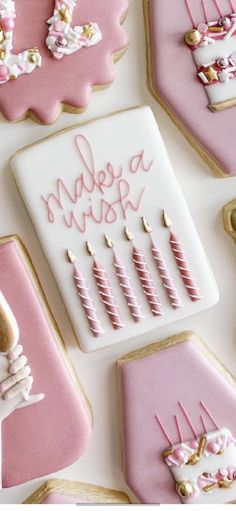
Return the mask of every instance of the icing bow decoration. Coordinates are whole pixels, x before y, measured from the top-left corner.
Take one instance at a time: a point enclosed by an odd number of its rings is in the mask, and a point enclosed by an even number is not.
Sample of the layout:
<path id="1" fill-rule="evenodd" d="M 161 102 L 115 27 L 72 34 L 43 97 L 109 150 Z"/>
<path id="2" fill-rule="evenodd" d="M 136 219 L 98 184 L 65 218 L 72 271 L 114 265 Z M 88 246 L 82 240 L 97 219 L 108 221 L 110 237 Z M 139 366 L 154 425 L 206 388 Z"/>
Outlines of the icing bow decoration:
<path id="1" fill-rule="evenodd" d="M 78 25 L 72 28 L 71 23 L 73 15 L 73 11 L 77 3 L 77 0 L 55 0 L 55 7 L 53 15 L 48 21 L 49 27 L 49 33 L 46 42 L 48 48 L 51 52 L 54 58 L 58 60 L 79 50 L 84 47 L 88 48 L 97 44 L 102 40 L 102 34 L 97 24 L 92 22 L 82 26 Z"/>
<path id="2" fill-rule="evenodd" d="M 30 395 L 31 387 L 32 389 L 33 378 L 30 374 L 31 370 L 27 363 L 26 357 L 22 355 L 23 348 L 18 344 L 19 338 L 19 329 L 15 318 L 3 294 L 0 291 L 0 422 L 16 409 L 22 408 L 36 403 L 44 399 L 44 394 Z"/>

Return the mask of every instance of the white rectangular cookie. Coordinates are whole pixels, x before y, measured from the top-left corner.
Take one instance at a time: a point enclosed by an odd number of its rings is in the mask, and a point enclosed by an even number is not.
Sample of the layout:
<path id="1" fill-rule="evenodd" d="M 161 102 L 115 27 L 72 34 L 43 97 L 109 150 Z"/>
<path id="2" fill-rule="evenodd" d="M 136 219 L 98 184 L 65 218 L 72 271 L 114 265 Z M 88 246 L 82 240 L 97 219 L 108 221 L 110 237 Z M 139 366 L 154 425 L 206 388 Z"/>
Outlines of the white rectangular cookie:
<path id="1" fill-rule="evenodd" d="M 219 300 L 216 283 L 192 220 L 184 197 L 176 179 L 152 111 L 149 107 L 141 107 L 122 112 L 59 132 L 17 153 L 12 160 L 12 169 L 22 197 L 29 212 L 65 302 L 82 350 L 87 352 L 142 335 L 159 327 L 199 312 L 215 304 Z M 169 231 L 163 227 L 161 211 L 166 210 L 173 223 L 173 232 L 181 242 L 195 279 L 190 285 L 194 284 L 200 291 L 201 299 L 193 301 L 187 287 L 188 281 L 184 282 L 179 253 L 172 251 L 169 241 Z M 141 217 L 146 218 L 152 227 L 154 243 L 161 251 L 173 280 L 169 281 L 166 272 L 161 280 L 157 265 L 161 273 L 161 260 L 155 261 L 151 249 L 151 237 L 144 230 Z M 132 242 L 127 241 L 123 230 L 129 226 L 135 237 L 134 246 L 142 252 L 147 268 L 141 262 L 137 271 L 132 256 Z M 75 282 L 73 276 L 73 266 L 69 264 L 65 254 L 67 249 L 77 256 L 77 262 L 80 273 Z M 113 250 L 107 247 L 103 237 L 106 233 L 115 243 L 115 249 L 121 266 L 113 266 Z M 93 259 L 85 248 L 87 240 L 96 251 L 95 259 L 99 264 L 96 271 L 97 282 L 93 273 Z M 168 296 L 170 281 L 178 297 L 177 302 L 181 307 L 173 308 L 174 299 Z M 157 300 L 163 315 L 156 315 Z M 150 273 L 143 276 L 142 271 L 148 268 Z M 152 277 L 153 287 L 145 279 Z M 104 280 L 103 269 L 110 283 Z M 155 305 L 151 304 L 153 293 Z"/>

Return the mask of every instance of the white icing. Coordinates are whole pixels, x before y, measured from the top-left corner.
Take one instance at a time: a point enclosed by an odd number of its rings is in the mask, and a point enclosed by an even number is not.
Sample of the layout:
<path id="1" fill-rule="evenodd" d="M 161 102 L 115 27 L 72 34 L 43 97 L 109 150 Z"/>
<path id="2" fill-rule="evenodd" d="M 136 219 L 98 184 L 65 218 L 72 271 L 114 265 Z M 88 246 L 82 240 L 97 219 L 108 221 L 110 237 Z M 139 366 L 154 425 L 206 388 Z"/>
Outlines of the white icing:
<path id="1" fill-rule="evenodd" d="M 24 74 L 28 74 L 35 70 L 36 68 L 41 66 L 42 61 L 41 56 L 37 48 L 26 50 L 18 54 L 12 54 L 13 45 L 14 25 L 10 28 L 4 29 L 0 33 L 3 38 L 0 42 L 0 51 L 5 53 L 3 57 L 1 54 L 0 61 L 0 85 L 5 83 L 9 80 L 13 78 L 15 79 Z M 16 16 L 15 1 L 11 0 L 2 0 L 0 3 L 0 22 L 4 23 L 8 22 L 15 23 Z"/>
<path id="2" fill-rule="evenodd" d="M 206 66 L 209 62 L 216 61 L 218 58 L 223 57 L 227 58 L 233 54 L 236 50 L 236 36 L 232 36 L 230 39 L 226 40 L 224 39 L 215 41 L 215 44 L 197 48 L 192 52 L 194 60 L 197 66 L 197 67 Z"/>
<path id="3" fill-rule="evenodd" d="M 70 21 L 62 21 L 63 17 L 62 13 L 66 10 L 67 14 L 72 19 L 74 9 L 77 3 L 77 0 L 57 0 L 53 15 L 48 21 L 49 26 L 49 34 L 46 40 L 46 45 L 54 57 L 58 59 L 62 58 L 64 56 L 72 54 L 84 47 L 88 48 L 97 44 L 102 40 L 102 34 L 97 24 L 91 22 L 87 25 L 71 27 Z M 59 44 L 60 39 L 62 40 L 62 44 Z"/>
<path id="4" fill-rule="evenodd" d="M 220 82 L 210 85 L 207 86 L 206 89 L 208 96 L 210 104 L 215 104 L 236 98 L 236 78 L 232 79 L 230 79 L 226 82 Z"/>
<path id="5" fill-rule="evenodd" d="M 15 156 L 12 162 L 15 177 L 59 286 L 83 351 L 90 351 L 144 334 L 159 327 L 198 312 L 214 304 L 218 299 L 216 284 L 194 226 L 185 200 L 177 182 L 154 117 L 149 107 L 144 107 L 120 113 L 56 135 L 28 148 Z M 117 218 L 114 223 L 103 222 L 99 224 L 89 219 L 86 233 L 81 233 L 75 228 L 67 228 L 63 220 L 63 211 L 54 201 L 51 205 L 55 215 L 55 223 L 49 223 L 46 207 L 41 198 L 56 192 L 56 183 L 58 178 L 62 179 L 73 194 L 76 179 L 83 173 L 88 185 L 88 173 L 79 155 L 75 140 L 78 135 L 86 136 L 93 148 L 96 170 L 104 169 L 109 161 L 114 167 L 117 175 L 120 171 L 123 164 L 123 176 L 130 184 L 129 200 L 136 202 L 141 190 L 145 188 L 138 212 L 127 210 L 127 219 L 122 218 L 121 207 L 116 207 Z M 161 226 L 161 208 L 166 209 L 174 222 L 174 229 L 179 235 L 191 262 L 203 299 L 194 303 L 188 297 L 169 245 L 169 232 Z M 104 306 L 99 300 L 92 270 L 93 259 L 88 255 L 84 245 L 88 239 L 96 250 L 96 259 L 103 265 L 116 298 L 124 328 L 114 331 L 110 321 L 104 313 Z M 91 295 L 95 302 L 98 316 L 102 321 L 104 334 L 95 340 L 91 333 L 73 281 L 73 269 L 66 259 L 65 253 L 68 248 L 77 256 L 77 262 L 86 279 Z M 161 302 L 164 315 L 160 317 L 154 317 L 142 290 L 132 258 L 132 244 L 124 238 L 124 228 L 127 224 L 135 235 L 134 245 L 144 253 L 153 281 Z M 141 220 L 142 215 L 147 218 L 153 229 L 153 238 L 161 249 L 180 295 L 184 307 L 174 310 L 171 305 L 159 277 L 155 262 L 151 253 L 151 239 L 143 230 Z M 105 246 L 104 234 L 108 235 L 115 243 L 117 253 L 122 259 L 145 317 L 141 322 L 135 323 L 131 316 L 114 270 L 112 251 Z M 66 217 L 72 209 L 80 220 L 82 212 L 92 204 L 98 215 L 101 197 L 112 203 L 118 199 L 117 179 L 112 188 L 106 188 L 103 195 L 97 188 L 92 194 L 84 194 L 76 204 L 72 203 L 65 194 L 62 194 Z M 130 172 L 131 159 L 143 150 L 146 165 L 154 160 L 149 172 L 139 169 L 137 173 Z M 91 159 L 87 147 L 83 144 L 84 152 L 91 163 Z M 133 162 L 134 166 L 139 162 L 137 157 Z M 48 172 L 41 172 L 46 167 Z"/>
<path id="6" fill-rule="evenodd" d="M 166 461 L 176 482 L 190 481 L 196 493 L 192 498 L 182 498 L 183 503 L 199 504 L 226 503 L 235 498 L 236 488 L 236 481 L 233 481 L 230 488 L 224 489 L 216 488 L 209 492 L 204 492 L 199 486 L 199 478 L 205 473 L 215 474 L 220 469 L 236 468 L 236 445 L 231 433 L 227 428 L 223 428 L 223 429 L 205 434 L 204 435 L 207 441 L 203 454 L 199 461 L 193 465 L 185 463 L 180 466 L 171 466 L 167 458 Z M 220 445 L 223 450 L 223 454 L 211 454 L 207 449 L 207 444 L 212 441 L 216 441 L 218 438 Z M 180 448 L 186 450 L 186 444 L 174 444 L 173 449 Z M 191 449 L 187 457 L 187 460 L 196 450 Z M 233 439 L 231 440 L 227 446 L 227 439 Z M 209 480 L 209 484 L 211 484 L 211 480 Z M 199 443 L 200 437 L 197 440 Z"/>

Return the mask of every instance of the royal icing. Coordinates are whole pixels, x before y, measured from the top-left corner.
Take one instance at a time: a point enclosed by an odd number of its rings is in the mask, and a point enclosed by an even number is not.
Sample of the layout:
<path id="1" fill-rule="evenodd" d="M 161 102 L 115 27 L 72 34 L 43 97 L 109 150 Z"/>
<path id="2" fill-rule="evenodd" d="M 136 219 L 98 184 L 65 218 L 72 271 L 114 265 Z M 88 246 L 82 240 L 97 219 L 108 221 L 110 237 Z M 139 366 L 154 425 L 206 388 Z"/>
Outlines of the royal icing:
<path id="1" fill-rule="evenodd" d="M 97 2 L 92 2 L 85 0 L 48 2 L 48 0 L 41 0 L 37 4 L 37 15 L 32 0 L 17 1 L 9 0 L 0 0 L 0 111 L 7 120 L 14 121 L 29 115 L 43 123 L 49 124 L 55 121 L 61 110 L 77 112 L 87 107 L 93 87 L 97 88 L 110 84 L 114 81 L 114 62 L 123 52 L 127 46 L 127 38 L 122 25 L 128 6 L 128 0 L 101 0 Z M 21 53 L 14 55 L 10 49 L 5 60 L 1 60 L 5 55 L 2 49 L 6 43 L 10 46 L 14 31 L 14 41 Z M 31 73 L 15 80 L 7 78 L 12 78 L 26 72 Z M 1 31 L 3 25 L 8 31 L 10 24 L 12 28 L 9 33 Z M 7 5 L 10 17 L 5 15 Z M 73 19 L 68 22 L 63 20 L 70 19 L 73 11 Z M 57 59 L 61 54 L 63 58 Z M 21 50 L 28 47 L 27 51 Z M 49 26 L 46 20 L 50 20 Z M 14 10 L 16 4 L 16 14 Z"/>
<path id="2" fill-rule="evenodd" d="M 162 325 L 200 311 L 217 301 L 217 289 L 194 227 L 184 198 L 177 183 L 152 112 L 147 106 L 120 113 L 61 133 L 21 152 L 12 161 L 13 171 L 23 198 L 32 218 L 62 293 L 82 349 L 88 352 L 154 330 Z M 175 221 L 175 226 L 187 252 L 203 298 L 193 303 L 188 295 L 169 244 L 168 233 L 163 226 L 161 209 L 164 205 Z M 65 255 L 67 248 L 77 257 L 77 264 L 85 279 L 90 297 L 96 306 L 96 314 L 104 333 L 95 338 L 89 326 L 87 315 L 82 305 L 73 281 L 73 276 Z M 174 281 L 183 307 L 173 308 L 162 280 L 159 275 L 148 238 L 142 226 L 142 216 L 148 218 Z M 104 234 L 113 241 L 118 259 L 114 269 L 114 254 L 107 248 Z M 48 173 L 34 172 L 35 164 L 38 170 L 47 163 Z M 125 234 L 134 234 L 134 242 L 128 241 Z M 96 252 L 94 261 L 86 249 L 86 243 L 92 254 Z"/>
<path id="3" fill-rule="evenodd" d="M 36 68 L 41 66 L 42 59 L 38 49 L 35 47 L 17 54 L 12 54 L 13 46 L 13 38 L 15 27 L 16 14 L 15 1 L 13 0 L 1 0 L 0 5 L 0 86 L 10 80 L 14 80 L 24 74 L 31 74 Z"/>
<path id="4" fill-rule="evenodd" d="M 35 277 L 32 267 L 20 242 L 15 238 L 4 238 L 0 243 L 0 289 L 10 305 L 18 324 L 20 334 L 19 343 L 6 355 L 0 354 L 0 374 L 3 378 L 3 369 L 5 376 L 0 383 L 1 395 L 14 389 L 14 397 L 11 391 L 11 399 L 6 401 L 8 407 L 14 405 L 21 409 L 10 414 L 2 423 L 2 446 L 3 450 L 2 471 L 2 485 L 5 489 L 61 469 L 73 463 L 84 451 L 88 443 L 91 432 L 91 424 L 90 417 L 76 383 L 60 351 L 60 345 L 50 312 L 43 297 L 41 287 Z M 9 386 L 11 376 L 17 378 L 22 375 L 24 388 L 18 386 L 19 394 L 15 395 L 16 388 Z M 24 407 L 34 402 L 39 392 L 46 396 L 36 405 Z M 21 402 L 22 398 L 27 398 L 32 385 L 32 390 L 27 401 Z M 29 372 L 29 365 L 32 371 L 33 382 Z M 4 403 L 0 398 L 0 411 Z M 25 354 L 29 360 L 28 365 Z"/>
<path id="5" fill-rule="evenodd" d="M 235 414 L 236 392 L 235 382 L 226 371 L 207 351 L 200 339 L 193 333 L 187 332 L 168 339 L 160 344 L 154 344 L 127 355 L 118 361 L 119 381 L 121 392 L 121 407 L 123 442 L 123 453 L 125 477 L 127 483 L 141 503 L 152 504 L 179 504 L 182 500 L 184 504 L 198 504 L 229 503 L 236 498 L 236 465 Z"/>
<path id="6" fill-rule="evenodd" d="M 235 108 L 228 108 L 223 110 L 215 116 L 207 107 L 208 103 L 219 99 L 208 100 L 204 88 L 222 92 L 227 97 L 228 93 L 234 95 L 235 79 L 230 79 L 224 83 L 219 81 L 215 84 L 205 86 L 197 74 L 197 70 L 193 58 L 195 50 L 191 51 L 186 45 L 184 38 L 185 34 L 192 28 L 198 27 L 205 19 L 201 0 L 188 0 L 195 20 L 191 22 L 187 8 L 185 0 L 171 0 L 167 1 L 144 0 L 146 23 L 148 36 L 149 68 L 148 80 L 154 95 L 161 103 L 184 135 L 217 176 L 232 176 L 236 175 L 235 162 Z M 234 34 L 226 41 L 220 40 L 214 44 L 204 47 L 196 48 L 196 55 L 205 55 L 205 52 L 212 52 L 217 51 L 215 55 L 211 53 L 210 58 L 215 60 L 221 56 L 220 49 L 221 44 L 232 45 L 235 38 Z M 221 18 L 213 0 L 204 0 L 208 22 L 217 21 Z M 226 17 L 233 12 L 228 1 L 219 0 L 218 4 L 222 11 L 222 17 Z M 231 47 L 223 56 L 228 58 L 235 51 Z M 200 62 L 210 63 L 205 58 Z M 236 2 L 233 0 L 232 4 L 236 9 Z M 227 131 L 227 137 L 223 136 Z"/>
<path id="7" fill-rule="evenodd" d="M 84 47 L 84 48 L 88 48 L 97 44 L 102 40 L 102 35 L 97 24 L 95 23 L 91 23 L 81 26 L 71 27 L 71 23 L 74 9 L 76 6 L 78 0 L 55 0 L 55 7 L 53 15 L 48 21 L 49 27 L 49 34 L 46 40 L 47 46 L 55 59 L 59 60 L 65 56 L 70 55 Z"/>
<path id="8" fill-rule="evenodd" d="M 190 0 L 185 0 L 188 11 L 194 28 L 188 31 L 185 36 L 185 41 L 192 52 L 192 55 L 197 68 L 197 75 L 199 79 L 203 84 L 209 100 L 209 107 L 214 110 L 225 108 L 229 106 L 233 106 L 236 102 L 236 12 L 232 2 L 229 2 L 229 10 L 231 7 L 231 12 L 224 16 L 217 2 L 215 3 L 219 18 L 218 20 L 208 20 L 206 5 L 206 0 L 202 0 L 203 12 L 205 16 L 204 22 L 197 25 L 194 22 L 193 6 Z"/>

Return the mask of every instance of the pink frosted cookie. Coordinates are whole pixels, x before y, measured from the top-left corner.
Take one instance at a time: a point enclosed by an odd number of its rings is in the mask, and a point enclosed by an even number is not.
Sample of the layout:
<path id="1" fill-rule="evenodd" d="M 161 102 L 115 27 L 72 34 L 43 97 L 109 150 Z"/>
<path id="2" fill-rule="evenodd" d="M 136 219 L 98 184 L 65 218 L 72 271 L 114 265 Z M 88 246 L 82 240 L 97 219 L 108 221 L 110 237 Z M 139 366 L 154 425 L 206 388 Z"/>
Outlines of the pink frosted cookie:
<path id="1" fill-rule="evenodd" d="M 20 484 L 35 478 L 60 470 L 76 461 L 83 453 L 87 446 L 91 433 L 91 419 L 88 404 L 65 352 L 62 340 L 46 301 L 43 292 L 28 255 L 19 239 L 13 236 L 0 239 L 0 414 L 2 453 L 0 461 L 0 485 L 5 488 Z"/>
<path id="2" fill-rule="evenodd" d="M 230 503 L 236 499 L 236 389 L 235 380 L 210 352 L 197 335 L 191 332 L 186 332 L 170 338 L 160 343 L 156 343 L 128 354 L 118 361 L 118 369 L 121 398 L 121 412 L 122 420 L 124 469 L 126 482 L 139 500 L 143 503 L 170 503 L 197 504 Z"/>
<path id="3" fill-rule="evenodd" d="M 148 106 L 125 111 L 59 132 L 17 153 L 11 161 L 13 172 L 24 201 L 32 219 L 63 296 L 82 350 L 87 352 L 142 335 L 163 325 L 201 311 L 215 304 L 218 299 L 218 292 L 209 264 L 194 226 L 184 197 L 177 182 L 152 111 Z M 40 171 L 47 166 L 47 172 Z"/>
<path id="4" fill-rule="evenodd" d="M 235 161 L 236 83 L 236 4 L 235 0 L 162 0 L 143 0 L 146 24 L 148 55 L 148 81 L 152 93 L 199 154 L 208 164 L 215 175 L 219 177 L 236 175 Z M 227 138 L 223 135 L 227 132 Z"/>
<path id="5" fill-rule="evenodd" d="M 127 45 L 127 38 L 121 26 L 128 8 L 128 0 L 54 0 L 50 2 L 46 0 L 41 0 L 35 4 L 32 0 L 1 0 L 0 5 L 0 110 L 6 119 L 10 121 L 15 121 L 29 116 L 45 124 L 49 124 L 55 121 L 61 111 L 77 113 L 88 106 L 92 89 L 102 88 L 112 83 L 114 79 L 114 63 L 123 53 Z"/>
<path id="6" fill-rule="evenodd" d="M 234 198 L 234 200 L 227 204 L 224 208 L 224 226 L 227 233 L 231 236 L 235 243 L 236 243 L 236 201 Z"/>
<path id="7" fill-rule="evenodd" d="M 125 493 L 89 484 L 65 480 L 59 480 L 53 479 L 47 481 L 26 500 L 23 504 L 103 504 L 131 504 L 129 498 Z"/>

